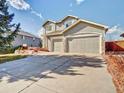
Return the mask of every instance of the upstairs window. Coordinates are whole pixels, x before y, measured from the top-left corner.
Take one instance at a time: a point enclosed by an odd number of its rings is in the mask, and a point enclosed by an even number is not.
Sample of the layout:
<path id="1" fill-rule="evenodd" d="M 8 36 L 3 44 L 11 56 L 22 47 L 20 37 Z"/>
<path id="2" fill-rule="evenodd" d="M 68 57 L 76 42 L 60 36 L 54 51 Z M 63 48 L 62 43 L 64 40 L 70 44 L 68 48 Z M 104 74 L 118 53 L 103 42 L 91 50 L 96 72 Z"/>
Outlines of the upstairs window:
<path id="1" fill-rule="evenodd" d="M 65 28 L 69 27 L 69 24 L 64 25 L 67 27 Z"/>
<path id="2" fill-rule="evenodd" d="M 71 20 L 66 22 L 65 22 L 64 26 L 65 24 L 65 28 L 66 28 L 73 24 L 73 21 Z"/>
<path id="3" fill-rule="evenodd" d="M 46 26 L 46 30 L 49 31 L 53 30 L 52 29 L 52 27 L 53 26 L 50 25 Z"/>

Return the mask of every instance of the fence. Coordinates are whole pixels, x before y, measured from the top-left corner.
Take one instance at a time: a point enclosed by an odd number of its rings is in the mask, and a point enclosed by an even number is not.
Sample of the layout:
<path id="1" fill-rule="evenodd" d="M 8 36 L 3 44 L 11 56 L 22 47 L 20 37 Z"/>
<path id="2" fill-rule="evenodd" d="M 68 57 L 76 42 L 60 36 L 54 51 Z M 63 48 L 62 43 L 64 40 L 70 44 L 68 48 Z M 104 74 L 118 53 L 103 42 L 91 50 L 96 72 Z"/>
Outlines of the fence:
<path id="1" fill-rule="evenodd" d="M 124 40 L 120 40 L 122 41 L 110 41 L 106 42 L 105 46 L 106 48 L 107 53 L 109 51 L 124 51 Z"/>

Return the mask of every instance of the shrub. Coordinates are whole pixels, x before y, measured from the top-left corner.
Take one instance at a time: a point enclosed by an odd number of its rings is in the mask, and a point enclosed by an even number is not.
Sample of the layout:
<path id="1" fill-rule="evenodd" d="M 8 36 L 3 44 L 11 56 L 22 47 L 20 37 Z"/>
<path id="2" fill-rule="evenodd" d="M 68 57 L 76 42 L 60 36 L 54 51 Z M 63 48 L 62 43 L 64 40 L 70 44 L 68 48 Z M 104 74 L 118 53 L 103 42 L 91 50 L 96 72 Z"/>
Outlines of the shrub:
<path id="1" fill-rule="evenodd" d="M 14 52 L 16 50 L 20 50 L 22 46 L 20 45 L 15 47 L 14 48 Z"/>
<path id="2" fill-rule="evenodd" d="M 5 54 L 14 53 L 15 51 L 16 50 L 20 48 L 21 46 L 14 47 L 10 46 L 5 46 L 7 47 L 0 47 L 0 54 Z"/>

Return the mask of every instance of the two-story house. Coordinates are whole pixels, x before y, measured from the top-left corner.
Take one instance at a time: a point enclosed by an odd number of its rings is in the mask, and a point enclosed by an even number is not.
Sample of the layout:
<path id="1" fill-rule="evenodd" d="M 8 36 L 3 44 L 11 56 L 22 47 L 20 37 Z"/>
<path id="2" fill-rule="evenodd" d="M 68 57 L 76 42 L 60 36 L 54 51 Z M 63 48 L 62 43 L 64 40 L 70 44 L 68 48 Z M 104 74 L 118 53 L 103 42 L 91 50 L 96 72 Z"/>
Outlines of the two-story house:
<path id="1" fill-rule="evenodd" d="M 104 25 L 89 21 L 81 19 L 77 17 L 73 16 L 68 16 L 66 17 L 60 21 L 57 22 L 49 20 L 44 23 L 43 26 L 44 30 L 43 39 L 43 45 L 46 49 L 47 47 L 49 51 L 55 52 L 59 52 L 76 53 L 81 53 L 86 54 L 84 53 L 91 54 L 101 54 L 105 52 L 105 42 L 104 37 L 105 33 L 108 29 L 108 27 Z"/>

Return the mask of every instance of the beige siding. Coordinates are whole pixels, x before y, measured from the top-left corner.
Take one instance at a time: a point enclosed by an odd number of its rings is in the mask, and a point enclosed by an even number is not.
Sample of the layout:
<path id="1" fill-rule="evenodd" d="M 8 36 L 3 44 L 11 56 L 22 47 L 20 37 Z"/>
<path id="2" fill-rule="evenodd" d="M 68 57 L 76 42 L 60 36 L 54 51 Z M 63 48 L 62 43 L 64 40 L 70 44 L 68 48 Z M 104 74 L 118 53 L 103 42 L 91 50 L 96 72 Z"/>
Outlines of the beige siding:
<path id="1" fill-rule="evenodd" d="M 47 34 L 48 33 L 54 31 L 55 31 L 56 28 L 54 23 L 48 22 L 44 27 L 44 28 Z M 52 26 L 52 30 L 51 31 L 47 31 L 46 28 L 49 24 L 50 25 Z"/>
<path id="2" fill-rule="evenodd" d="M 61 36 L 52 36 L 48 37 L 52 40 L 55 39 L 63 39 L 63 38 L 62 34 Z"/>
<path id="3" fill-rule="evenodd" d="M 62 31 L 64 28 L 64 24 L 62 23 L 58 23 L 56 26 L 56 30 L 58 31 Z"/>
<path id="4" fill-rule="evenodd" d="M 56 29 L 57 31 L 61 31 L 65 29 L 65 25 L 64 24 L 69 21 L 77 22 L 76 21 L 78 20 L 73 18 L 69 18 L 64 21 L 60 23 L 59 22 L 56 26 Z"/>
<path id="5" fill-rule="evenodd" d="M 55 31 L 61 31 L 65 29 L 65 25 L 64 24 L 69 21 L 77 22 L 75 21 L 78 20 L 73 18 L 69 18 L 67 19 L 62 22 L 56 24 L 51 22 L 48 22 L 44 27 L 44 28 L 46 32 L 47 33 Z M 52 30 L 51 31 L 47 31 L 46 28 L 48 26 L 51 25 L 52 26 Z"/>
<path id="6" fill-rule="evenodd" d="M 80 34 L 84 34 L 88 33 L 91 34 L 89 33 L 94 34 L 92 33 L 96 34 L 100 34 L 104 35 L 105 31 L 103 30 L 101 30 L 95 27 L 87 25 L 88 24 L 81 23 L 79 24 L 66 32 L 64 35 L 67 36 Z"/>

